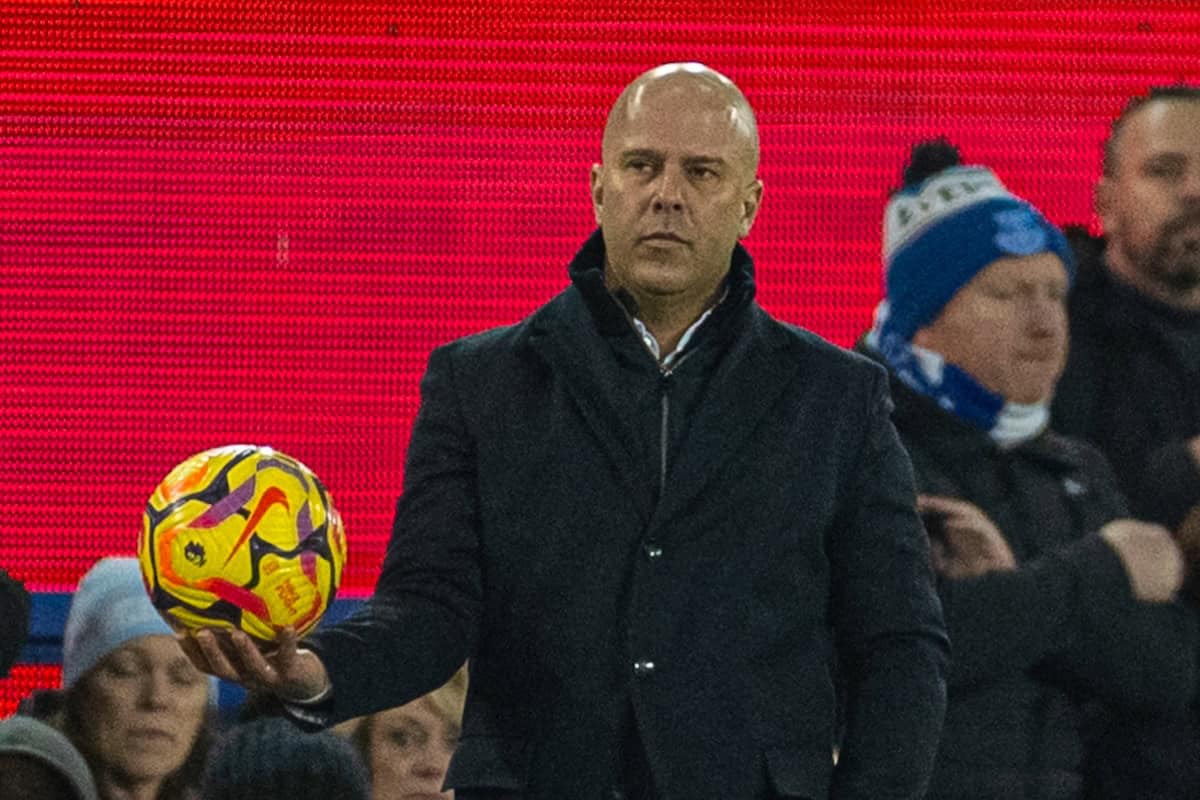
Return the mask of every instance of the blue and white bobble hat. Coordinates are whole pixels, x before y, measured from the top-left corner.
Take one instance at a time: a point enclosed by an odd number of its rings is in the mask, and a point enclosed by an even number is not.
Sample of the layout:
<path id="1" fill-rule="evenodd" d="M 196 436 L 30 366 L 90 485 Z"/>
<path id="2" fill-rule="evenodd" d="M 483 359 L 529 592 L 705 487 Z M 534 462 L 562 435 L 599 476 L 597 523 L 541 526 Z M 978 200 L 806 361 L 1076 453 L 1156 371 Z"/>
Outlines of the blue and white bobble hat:
<path id="1" fill-rule="evenodd" d="M 883 255 L 886 291 L 886 333 L 909 342 L 916 331 L 934 321 L 958 290 L 992 262 L 1002 257 L 1017 257 L 1049 252 L 1059 256 L 1073 281 L 1075 267 L 1074 256 L 1062 232 L 1028 202 L 1010 193 L 993 172 L 982 166 L 956 165 L 942 170 L 920 182 L 897 191 L 887 205 L 883 225 Z"/>

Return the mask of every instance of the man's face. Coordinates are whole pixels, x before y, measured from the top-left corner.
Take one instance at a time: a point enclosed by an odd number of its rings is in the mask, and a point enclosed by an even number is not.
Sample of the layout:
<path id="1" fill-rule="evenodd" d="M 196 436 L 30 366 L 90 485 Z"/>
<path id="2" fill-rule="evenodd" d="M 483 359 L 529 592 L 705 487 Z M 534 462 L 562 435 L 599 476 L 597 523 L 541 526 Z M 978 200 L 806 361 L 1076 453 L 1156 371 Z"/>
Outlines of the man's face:
<path id="1" fill-rule="evenodd" d="M 1169 295 L 1179 295 L 1200 290 L 1200 102 L 1168 99 L 1149 102 L 1127 118 L 1115 144 L 1115 162 L 1097 187 L 1097 209 L 1109 242 L 1109 264 L 1119 272 L 1156 285 Z"/>
<path id="2" fill-rule="evenodd" d="M 941 354 L 947 361 L 966 371 L 986 388 L 1014 402 L 1027 404 L 1048 401 L 1065 365 L 1068 336 L 1066 305 L 1068 278 L 1066 268 L 1056 255 L 1045 253 L 1021 257 L 998 258 L 961 288 L 932 323 L 916 332 L 913 343 Z"/>
<path id="3" fill-rule="evenodd" d="M 608 284 L 626 288 L 638 301 L 702 303 L 714 295 L 729 268 L 731 253 L 738 239 L 748 234 L 761 198 L 762 184 L 755 179 L 756 144 L 736 105 L 732 105 L 727 94 L 688 75 L 645 83 L 617 112 L 606 131 L 602 163 L 592 167 L 591 188 L 597 223 L 602 227 L 607 253 Z"/>

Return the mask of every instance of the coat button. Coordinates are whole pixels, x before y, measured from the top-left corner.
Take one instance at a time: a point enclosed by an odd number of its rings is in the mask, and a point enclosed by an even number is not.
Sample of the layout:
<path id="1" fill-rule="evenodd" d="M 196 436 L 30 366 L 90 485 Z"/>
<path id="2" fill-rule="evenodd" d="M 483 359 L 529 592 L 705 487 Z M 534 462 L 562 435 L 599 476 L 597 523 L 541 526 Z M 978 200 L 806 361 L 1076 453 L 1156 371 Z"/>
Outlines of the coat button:
<path id="1" fill-rule="evenodd" d="M 635 676 L 644 677 L 651 675 L 655 669 L 655 663 L 652 661 L 647 660 L 643 661 L 636 661 L 633 665 L 633 671 Z"/>
<path id="2" fill-rule="evenodd" d="M 647 558 L 651 560 L 656 560 L 663 555 L 663 550 L 659 545 L 652 543 L 647 543 L 643 545 Z"/>

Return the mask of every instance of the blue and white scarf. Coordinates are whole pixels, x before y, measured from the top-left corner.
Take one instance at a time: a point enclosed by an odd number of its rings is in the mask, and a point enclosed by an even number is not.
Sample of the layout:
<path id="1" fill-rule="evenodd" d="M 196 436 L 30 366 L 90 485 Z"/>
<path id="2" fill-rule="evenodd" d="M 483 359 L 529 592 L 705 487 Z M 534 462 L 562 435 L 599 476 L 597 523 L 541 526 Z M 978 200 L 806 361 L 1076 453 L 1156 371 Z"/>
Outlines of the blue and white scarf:
<path id="1" fill-rule="evenodd" d="M 941 354 L 911 343 L 897 333 L 887 330 L 888 304 L 886 300 L 877 307 L 874 326 L 866 337 L 867 343 L 881 354 L 888 365 L 900 380 L 915 391 L 933 400 L 939 407 L 986 432 L 999 447 L 1007 449 L 1033 439 L 1047 428 L 1050 415 L 1048 402 L 1024 404 L 1007 401 L 1003 396 L 985 388 L 972 375 L 944 359 Z"/>

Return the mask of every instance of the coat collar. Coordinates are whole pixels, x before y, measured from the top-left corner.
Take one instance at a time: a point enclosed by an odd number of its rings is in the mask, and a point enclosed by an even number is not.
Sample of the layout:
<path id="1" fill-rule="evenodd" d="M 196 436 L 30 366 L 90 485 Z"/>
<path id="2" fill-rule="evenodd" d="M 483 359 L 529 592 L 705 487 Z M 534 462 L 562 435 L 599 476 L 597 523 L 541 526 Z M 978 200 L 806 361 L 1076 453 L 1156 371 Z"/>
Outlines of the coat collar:
<path id="1" fill-rule="evenodd" d="M 787 346 L 789 339 L 754 302 L 753 264 L 748 253 L 739 244 L 731 260 L 729 295 L 705 325 L 704 347 L 721 347 L 685 439 L 674 458 L 686 468 L 671 468 L 667 486 L 657 506 L 637 509 L 651 527 L 681 512 L 713 484 L 796 375 L 803 359 Z M 619 410 L 627 406 L 622 393 L 629 390 L 615 377 L 621 375 L 611 337 L 638 336 L 621 305 L 605 287 L 603 279 L 604 249 L 599 230 L 586 241 L 569 268 L 574 284 L 532 317 L 528 344 L 558 376 L 612 465 L 614 474 L 626 485 L 630 499 L 647 495 L 631 484 L 636 479 L 628 466 L 636 461 L 632 445 L 645 428 L 622 416 Z"/>

